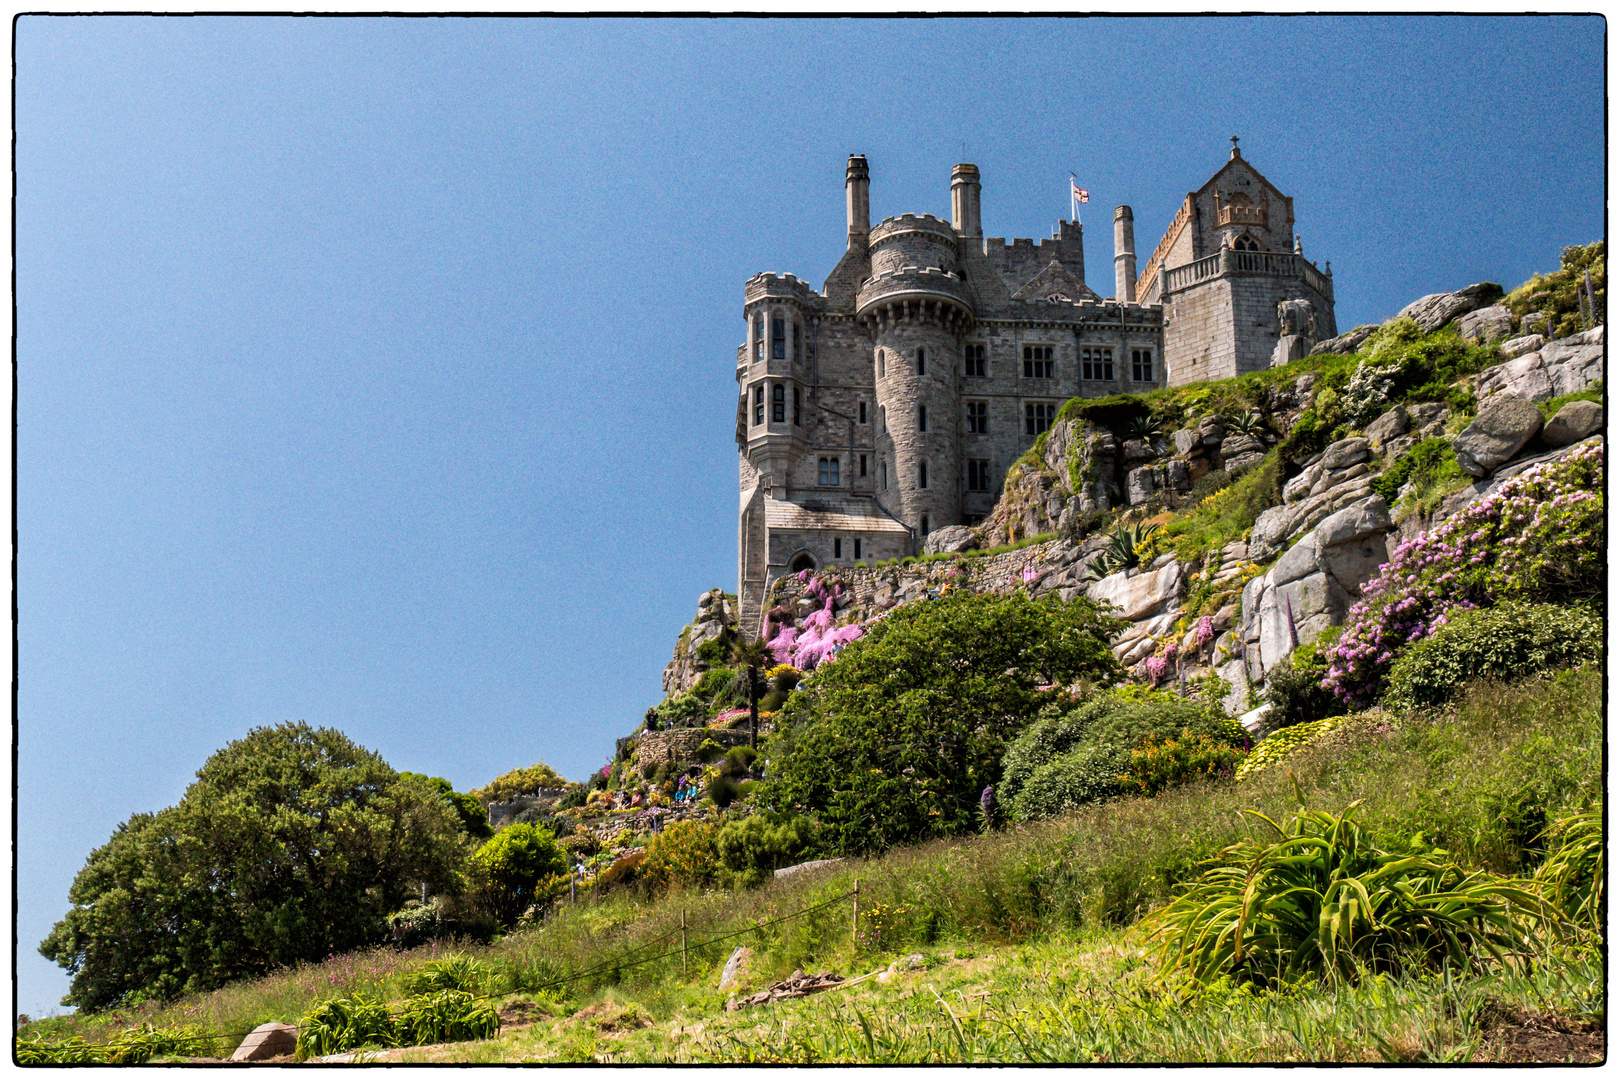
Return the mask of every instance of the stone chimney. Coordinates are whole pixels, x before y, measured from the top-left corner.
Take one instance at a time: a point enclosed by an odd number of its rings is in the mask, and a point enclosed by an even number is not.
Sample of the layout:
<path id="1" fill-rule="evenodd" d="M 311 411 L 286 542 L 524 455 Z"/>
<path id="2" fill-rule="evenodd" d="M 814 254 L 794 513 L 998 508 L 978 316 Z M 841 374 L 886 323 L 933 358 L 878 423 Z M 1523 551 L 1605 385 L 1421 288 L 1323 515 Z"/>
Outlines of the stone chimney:
<path id="1" fill-rule="evenodd" d="M 954 230 L 964 237 L 978 238 L 982 237 L 980 210 L 980 192 L 979 171 L 974 164 L 963 163 L 954 166 L 951 179 L 952 223 Z"/>
<path id="2" fill-rule="evenodd" d="M 1116 208 L 1114 216 L 1115 262 L 1115 299 L 1122 303 L 1134 303 L 1136 299 L 1135 291 L 1137 275 L 1136 257 L 1134 247 L 1134 222 L 1132 208 L 1126 204 Z"/>
<path id="3" fill-rule="evenodd" d="M 846 172 L 846 192 L 849 247 L 864 249 L 870 230 L 869 188 L 869 174 L 866 158 L 862 155 L 850 155 Z"/>

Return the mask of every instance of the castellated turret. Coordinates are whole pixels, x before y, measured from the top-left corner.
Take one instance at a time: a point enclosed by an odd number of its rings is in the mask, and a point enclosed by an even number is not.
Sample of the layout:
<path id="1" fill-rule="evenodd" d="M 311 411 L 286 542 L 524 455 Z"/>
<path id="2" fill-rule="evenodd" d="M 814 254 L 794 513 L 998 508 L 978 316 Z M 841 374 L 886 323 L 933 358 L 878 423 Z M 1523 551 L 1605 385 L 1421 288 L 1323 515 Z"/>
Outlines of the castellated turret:
<path id="1" fill-rule="evenodd" d="M 961 522 L 962 500 L 958 378 L 962 337 L 974 324 L 974 300 L 958 269 L 958 236 L 952 225 L 931 216 L 907 214 L 881 222 L 869 236 L 872 274 L 857 294 L 856 321 L 872 338 L 872 375 L 879 421 L 877 445 L 882 465 L 894 479 L 888 491 L 878 493 L 878 502 L 921 537 L 939 526 Z"/>

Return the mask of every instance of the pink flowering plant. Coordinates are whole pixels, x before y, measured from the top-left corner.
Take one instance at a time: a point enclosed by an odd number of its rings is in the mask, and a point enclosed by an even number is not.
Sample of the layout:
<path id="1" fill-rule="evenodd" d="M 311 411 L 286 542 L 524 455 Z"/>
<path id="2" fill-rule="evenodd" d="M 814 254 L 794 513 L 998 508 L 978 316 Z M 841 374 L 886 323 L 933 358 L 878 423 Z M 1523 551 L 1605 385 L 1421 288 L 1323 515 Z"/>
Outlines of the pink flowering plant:
<path id="1" fill-rule="evenodd" d="M 1507 480 L 1496 493 L 1469 506 L 1436 529 L 1400 544 L 1377 576 L 1363 588 L 1363 599 L 1350 609 L 1344 632 L 1329 654 L 1330 666 L 1322 685 L 1353 706 L 1366 706 L 1378 698 L 1392 663 L 1404 648 L 1438 631 L 1455 613 L 1509 599 L 1575 602 L 1598 596 L 1603 586 L 1604 550 L 1603 448 L 1596 443 Z"/>
<path id="2" fill-rule="evenodd" d="M 808 671 L 835 655 L 846 644 L 861 637 L 864 631 L 860 625 L 833 626 L 835 601 L 842 593 L 842 586 L 836 586 L 831 591 L 819 577 L 808 578 L 806 571 L 801 573 L 801 580 L 807 580 L 806 595 L 822 605 L 805 617 L 798 628 L 786 623 L 779 632 L 767 642 L 778 663 L 789 663 L 801 671 Z"/>

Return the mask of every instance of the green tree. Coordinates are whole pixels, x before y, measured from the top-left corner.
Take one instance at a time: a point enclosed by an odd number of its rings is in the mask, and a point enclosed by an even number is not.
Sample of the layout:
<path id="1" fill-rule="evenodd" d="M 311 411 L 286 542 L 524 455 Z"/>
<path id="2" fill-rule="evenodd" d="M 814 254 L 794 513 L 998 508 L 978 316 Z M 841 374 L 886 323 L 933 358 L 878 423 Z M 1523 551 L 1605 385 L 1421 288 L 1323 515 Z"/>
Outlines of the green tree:
<path id="1" fill-rule="evenodd" d="M 380 757 L 333 730 L 288 723 L 255 729 L 210 757 L 177 805 L 153 815 L 134 815 L 91 855 L 69 891 L 72 907 L 39 948 L 74 976 L 64 1003 L 93 1011 L 130 1001 L 208 990 L 226 982 L 385 939 L 385 918 L 409 893 L 452 886 L 466 849 L 455 813 L 432 787 L 394 772 Z"/>
<path id="2" fill-rule="evenodd" d="M 1022 594 L 986 596 L 959 594 L 900 608 L 807 678 L 779 716 L 778 730 L 766 747 L 767 775 L 754 799 L 779 813 L 815 813 L 829 831 L 824 841 L 837 852 L 871 851 L 929 836 L 957 834 L 975 828 L 982 788 L 997 781 L 1005 745 L 1055 693 L 1047 688 L 1084 680 L 1100 685 L 1115 682 L 1121 673 L 1108 643 L 1122 625 L 1088 601 L 1031 600 Z"/>
<path id="3" fill-rule="evenodd" d="M 457 815 L 466 834 L 473 839 L 482 840 L 491 837 L 494 831 L 489 824 L 488 814 L 481 802 L 472 794 L 455 792 L 448 779 L 403 771 L 400 778 L 420 781 L 435 790 Z"/>
<path id="4" fill-rule="evenodd" d="M 479 880 L 478 898 L 485 909 L 504 924 L 511 924 L 537 899 L 540 885 L 547 879 L 567 871 L 567 859 L 550 831 L 528 822 L 508 826 L 481 846 L 469 859 L 470 869 Z"/>
<path id="5" fill-rule="evenodd" d="M 568 786 L 569 782 L 543 762 L 537 762 L 534 766 L 507 771 L 482 787 L 473 789 L 469 794 L 484 804 L 505 801 L 515 796 L 531 793 L 541 788 L 559 788 Z"/>
<path id="6" fill-rule="evenodd" d="M 733 643 L 730 654 L 732 663 L 746 670 L 747 692 L 750 726 L 750 747 L 757 748 L 758 716 L 758 705 L 761 694 L 761 670 L 770 666 L 774 661 L 774 654 L 762 639 L 756 637 L 748 639 L 738 639 Z"/>

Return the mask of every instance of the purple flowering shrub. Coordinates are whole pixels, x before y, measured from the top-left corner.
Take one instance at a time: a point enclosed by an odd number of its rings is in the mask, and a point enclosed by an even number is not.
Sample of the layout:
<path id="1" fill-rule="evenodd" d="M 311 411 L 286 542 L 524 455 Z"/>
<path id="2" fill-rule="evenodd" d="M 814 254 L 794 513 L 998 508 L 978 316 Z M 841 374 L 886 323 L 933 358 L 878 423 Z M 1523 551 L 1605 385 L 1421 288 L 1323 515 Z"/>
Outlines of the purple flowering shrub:
<path id="1" fill-rule="evenodd" d="M 1434 530 L 1399 544 L 1376 578 L 1363 587 L 1363 599 L 1350 609 L 1342 636 L 1329 654 L 1330 666 L 1321 685 L 1352 706 L 1367 706 L 1379 697 L 1393 661 L 1404 648 L 1444 627 L 1456 613 L 1507 599 L 1577 601 L 1597 595 L 1603 587 L 1604 549 L 1603 447 L 1597 443 L 1508 479 L 1496 493 L 1469 506 Z"/>
<path id="2" fill-rule="evenodd" d="M 801 580 L 808 580 L 806 594 L 822 605 L 805 617 L 797 628 L 787 623 L 767 643 L 778 662 L 790 664 L 801 671 L 808 671 L 835 655 L 842 646 L 863 636 L 863 628 L 859 625 L 834 627 L 834 605 L 836 597 L 842 593 L 842 586 L 835 587 L 836 591 L 829 591 L 820 578 L 808 578 L 808 571 L 800 571 Z"/>

